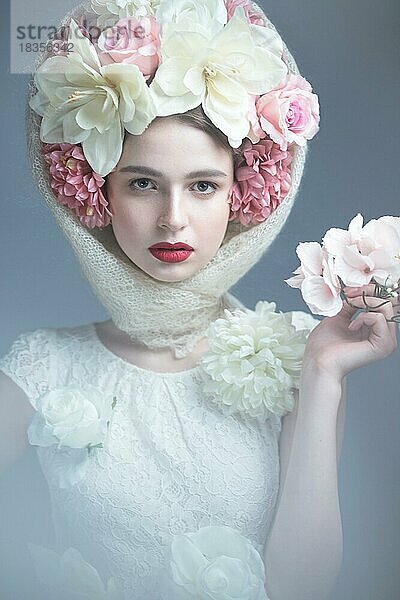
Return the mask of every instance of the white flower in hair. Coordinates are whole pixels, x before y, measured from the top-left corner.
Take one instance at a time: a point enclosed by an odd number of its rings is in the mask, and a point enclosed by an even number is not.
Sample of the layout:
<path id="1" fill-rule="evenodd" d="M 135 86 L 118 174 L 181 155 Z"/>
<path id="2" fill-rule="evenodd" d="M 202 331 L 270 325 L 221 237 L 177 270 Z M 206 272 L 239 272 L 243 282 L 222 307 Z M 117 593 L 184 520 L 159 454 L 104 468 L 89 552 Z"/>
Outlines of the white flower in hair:
<path id="1" fill-rule="evenodd" d="M 252 37 L 257 46 L 262 47 L 266 49 L 273 54 L 282 59 L 283 51 L 283 44 L 282 39 L 272 24 L 268 22 L 268 26 L 263 26 L 251 23 L 249 25 L 251 32 Z M 271 90 L 264 90 L 265 93 Z"/>
<path id="2" fill-rule="evenodd" d="M 158 115 L 163 116 L 184 112 L 202 104 L 203 110 L 211 120 L 229 139 L 231 145 L 237 148 L 250 129 L 248 99 L 250 94 L 262 94 L 271 89 L 280 82 L 287 72 L 287 67 L 278 52 L 279 43 L 278 34 L 269 29 L 267 35 L 275 41 L 272 45 L 272 50 L 260 44 L 268 38 L 259 35 L 255 40 L 252 34 L 253 30 L 246 20 L 243 8 L 239 6 L 230 20 L 215 32 L 215 27 L 202 25 L 200 12 L 197 21 L 193 20 L 196 14 L 195 7 L 191 12 L 193 18 L 168 24 L 163 30 L 161 41 L 162 62 L 157 70 L 150 87 Z"/>
<path id="3" fill-rule="evenodd" d="M 318 320 L 311 317 L 312 323 L 307 319 L 296 318 L 297 311 L 290 313 L 274 312 L 277 305 L 273 302 L 259 301 L 253 311 L 246 309 L 224 310 L 226 317 L 218 319 L 209 326 L 209 349 L 200 360 L 205 392 L 210 394 L 211 400 L 221 405 L 228 415 L 235 413 L 246 413 L 263 422 L 273 414 L 280 417 L 293 409 L 294 402 L 292 389 L 299 386 L 303 356 L 307 337 L 311 329 L 318 324 Z"/>
<path id="4" fill-rule="evenodd" d="M 189 25 L 195 23 L 212 30 L 215 33 L 223 27 L 227 22 L 227 12 L 225 4 L 223 0 L 175 0 L 172 2 L 169 0 L 161 0 L 159 7 L 156 12 L 156 19 L 163 24 L 163 32 L 165 36 L 168 32 L 168 24 L 178 24 L 184 27 L 187 21 Z"/>
<path id="5" fill-rule="evenodd" d="M 106 176 L 117 164 L 122 152 L 124 129 L 133 134 L 141 134 L 155 117 L 154 107 L 148 86 L 142 73 L 136 65 L 117 63 L 102 66 L 93 45 L 87 38 L 82 35 L 76 22 L 71 18 L 68 42 L 73 44 L 73 51 L 67 56 L 53 56 L 44 61 L 36 71 L 34 78 L 38 92 L 29 102 L 31 108 L 43 117 L 40 130 L 41 141 L 52 143 L 67 142 L 73 144 L 81 143 L 85 157 L 94 171 L 100 175 Z"/>
<path id="6" fill-rule="evenodd" d="M 91 6 L 93 11 L 98 15 L 97 22 L 98 26 L 114 25 L 119 19 L 131 17 L 144 17 L 150 15 L 154 15 L 155 11 L 158 7 L 160 0 L 91 0 Z"/>

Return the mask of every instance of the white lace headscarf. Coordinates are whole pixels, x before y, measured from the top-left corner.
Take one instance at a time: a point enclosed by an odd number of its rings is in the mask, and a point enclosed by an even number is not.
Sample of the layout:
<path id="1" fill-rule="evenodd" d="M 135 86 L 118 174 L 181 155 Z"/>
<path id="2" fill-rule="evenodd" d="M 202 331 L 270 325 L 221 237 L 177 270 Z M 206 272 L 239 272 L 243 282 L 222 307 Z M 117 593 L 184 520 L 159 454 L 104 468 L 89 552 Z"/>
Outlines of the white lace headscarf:
<path id="1" fill-rule="evenodd" d="M 109 313 L 115 326 L 128 334 L 132 339 L 152 348 L 171 347 L 177 358 L 186 356 L 200 338 L 204 337 L 210 323 L 222 315 L 224 308 L 232 308 L 232 296 L 227 292 L 262 256 L 279 233 L 288 217 L 299 188 L 306 158 L 307 146 L 294 145 L 294 156 L 291 165 L 292 184 L 288 195 L 273 213 L 262 223 L 249 227 L 230 221 L 223 241 L 215 256 L 193 276 L 181 282 L 164 282 L 156 280 L 137 267 L 125 254 L 117 243 L 111 224 L 104 228 L 87 229 L 69 209 L 59 204 L 49 184 L 48 168 L 42 156 L 40 134 L 40 117 L 27 104 L 26 118 L 28 153 L 34 178 L 41 193 L 52 210 L 57 222 L 69 241 L 81 265 L 82 271 L 100 301 Z M 283 57 L 291 73 L 300 74 L 295 61 L 283 42 Z M 80 15 L 85 4 L 81 4 L 67 14 L 63 21 Z M 29 84 L 27 102 L 37 91 L 32 78 Z M 267 18 L 259 6 L 252 2 L 253 8 Z M 37 59 L 35 69 L 44 60 L 41 54 Z"/>

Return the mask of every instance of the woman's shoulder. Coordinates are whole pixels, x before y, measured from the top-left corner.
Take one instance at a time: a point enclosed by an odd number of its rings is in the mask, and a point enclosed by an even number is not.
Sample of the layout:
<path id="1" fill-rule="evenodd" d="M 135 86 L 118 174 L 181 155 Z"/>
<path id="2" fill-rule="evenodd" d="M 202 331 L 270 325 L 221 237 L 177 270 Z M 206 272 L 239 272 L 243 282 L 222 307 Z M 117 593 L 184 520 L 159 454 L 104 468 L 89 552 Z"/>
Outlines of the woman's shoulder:
<path id="1" fill-rule="evenodd" d="M 32 400 L 41 393 L 47 379 L 47 375 L 49 370 L 50 354 L 50 349 L 49 338 L 51 334 L 50 330 L 45 328 L 38 328 L 20 333 L 10 342 L 6 351 L 0 358 L 0 370 L 6 375 L 20 388 L 24 391 L 28 398 Z"/>
<path id="2" fill-rule="evenodd" d="M 18 333 L 15 338 L 9 342 L 5 352 L 0 357 L 0 370 L 16 383 L 31 399 L 45 392 L 55 368 L 61 364 L 69 355 L 73 355 L 80 346 L 82 341 L 90 338 L 93 330 L 93 324 L 85 324 L 76 326 L 52 327 L 41 327 Z"/>
<path id="3" fill-rule="evenodd" d="M 7 356 L 16 358 L 19 357 L 24 359 L 44 357 L 50 353 L 52 349 L 52 345 L 58 341 L 60 342 L 66 339 L 73 340 L 84 339 L 91 336 L 94 329 L 94 323 L 73 326 L 53 327 L 41 327 L 21 332 L 12 340 L 9 343 L 6 353 L 0 357 L 0 364 L 5 361 Z"/>

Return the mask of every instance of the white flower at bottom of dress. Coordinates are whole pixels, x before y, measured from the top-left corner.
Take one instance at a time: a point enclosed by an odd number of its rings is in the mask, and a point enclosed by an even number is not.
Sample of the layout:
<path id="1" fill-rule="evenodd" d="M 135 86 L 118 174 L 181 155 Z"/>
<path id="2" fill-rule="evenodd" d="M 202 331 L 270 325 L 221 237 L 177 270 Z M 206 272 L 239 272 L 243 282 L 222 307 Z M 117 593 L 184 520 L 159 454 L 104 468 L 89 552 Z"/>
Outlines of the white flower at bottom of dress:
<path id="1" fill-rule="evenodd" d="M 28 548 L 32 557 L 37 580 L 45 589 L 53 594 L 54 600 L 122 600 L 122 594 L 113 577 L 109 578 L 105 586 L 98 572 L 94 566 L 84 560 L 81 554 L 77 549 L 70 547 L 61 555 L 48 548 L 34 544 L 28 542 Z"/>
<path id="2" fill-rule="evenodd" d="M 182 589 L 179 597 L 214 600 L 268 600 L 265 590 L 265 571 L 264 564 L 260 555 L 248 539 L 236 530 L 228 526 L 206 526 L 193 533 L 187 533 L 174 536 L 171 546 L 172 556 L 171 567 L 174 582 Z"/>
<path id="3" fill-rule="evenodd" d="M 294 401 L 292 388 L 299 386 L 303 356 L 309 329 L 297 329 L 292 323 L 292 313 L 274 312 L 277 305 L 273 302 L 259 301 L 254 311 L 247 309 L 224 310 L 226 317 L 218 319 L 211 324 L 208 331 L 209 349 L 200 360 L 205 392 L 210 394 L 213 401 L 221 405 L 228 414 L 237 413 L 246 413 L 262 421 L 268 419 L 272 413 L 280 417 L 293 409 Z"/>

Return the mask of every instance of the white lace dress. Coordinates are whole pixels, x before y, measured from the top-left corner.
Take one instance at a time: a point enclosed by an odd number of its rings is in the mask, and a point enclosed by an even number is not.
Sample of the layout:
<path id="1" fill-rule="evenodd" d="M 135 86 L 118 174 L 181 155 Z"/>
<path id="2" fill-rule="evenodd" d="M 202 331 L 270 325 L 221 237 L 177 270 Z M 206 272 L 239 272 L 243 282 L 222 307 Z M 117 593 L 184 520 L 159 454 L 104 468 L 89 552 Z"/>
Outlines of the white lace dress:
<path id="1" fill-rule="evenodd" d="M 24 390 L 35 408 L 35 399 L 49 390 L 76 383 L 84 390 L 86 385 L 94 385 L 104 393 L 117 398 L 106 444 L 90 453 L 88 469 L 83 479 L 75 485 L 65 488 L 59 486 L 57 475 L 71 459 L 74 450 L 55 446 L 37 447 L 39 461 L 49 488 L 58 553 L 70 547 L 78 549 L 86 561 L 94 565 L 104 582 L 113 575 L 127 600 L 170 600 L 174 597 L 170 563 L 170 544 L 175 533 L 194 532 L 207 525 L 229 525 L 247 537 L 262 557 L 275 508 L 279 482 L 278 440 L 281 424 L 278 416 L 261 425 L 251 417 L 225 416 L 203 391 L 198 366 L 186 371 L 174 373 L 158 373 L 135 366 L 116 356 L 104 346 L 98 337 L 94 324 L 58 329 L 40 329 L 20 335 L 0 362 L 0 368 Z"/>

